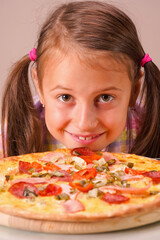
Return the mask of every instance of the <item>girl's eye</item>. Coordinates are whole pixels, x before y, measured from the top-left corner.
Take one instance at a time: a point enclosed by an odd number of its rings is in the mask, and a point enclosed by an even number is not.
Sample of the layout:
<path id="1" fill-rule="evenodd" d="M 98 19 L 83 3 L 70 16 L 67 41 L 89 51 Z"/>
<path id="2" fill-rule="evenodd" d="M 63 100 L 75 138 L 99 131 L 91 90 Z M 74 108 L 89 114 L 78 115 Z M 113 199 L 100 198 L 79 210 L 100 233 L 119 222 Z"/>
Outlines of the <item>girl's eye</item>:
<path id="1" fill-rule="evenodd" d="M 104 94 L 100 96 L 98 100 L 100 102 L 102 102 L 107 103 L 113 100 L 113 96 L 106 94 Z"/>
<path id="2" fill-rule="evenodd" d="M 71 95 L 67 94 L 64 94 L 62 95 L 57 98 L 61 100 L 59 101 L 66 102 L 70 102 L 72 98 Z"/>

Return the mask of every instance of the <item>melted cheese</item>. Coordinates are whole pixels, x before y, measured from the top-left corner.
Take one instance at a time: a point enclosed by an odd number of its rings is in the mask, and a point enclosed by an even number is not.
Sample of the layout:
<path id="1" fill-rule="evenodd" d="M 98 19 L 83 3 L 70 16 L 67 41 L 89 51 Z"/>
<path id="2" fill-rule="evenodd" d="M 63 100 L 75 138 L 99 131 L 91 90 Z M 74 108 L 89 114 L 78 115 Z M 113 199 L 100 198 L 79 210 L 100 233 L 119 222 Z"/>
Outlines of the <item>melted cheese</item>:
<path id="1" fill-rule="evenodd" d="M 79 215 L 78 214 L 91 217 L 92 214 L 97 216 L 105 214 L 109 216 L 114 213 L 119 212 L 126 208 L 135 206 L 143 204 L 148 204 L 155 200 L 155 198 L 160 198 L 160 193 L 156 195 L 149 195 L 144 196 L 138 195 L 135 196 L 128 193 L 123 194 L 131 199 L 129 201 L 124 203 L 118 204 L 110 204 L 104 201 L 99 198 L 93 198 L 89 197 L 87 193 L 80 193 L 77 198 L 85 207 L 85 211 L 74 213 L 75 215 Z M 7 191 L 0 191 L 0 209 L 4 206 L 10 206 L 14 209 L 25 210 L 23 211 L 32 213 L 53 214 L 61 214 L 65 213 L 63 205 L 64 200 L 56 200 L 53 196 L 45 197 L 36 197 L 33 199 L 20 199 L 14 196 Z M 160 162 L 141 157 L 137 157 L 136 155 L 114 154 L 121 162 L 133 162 L 136 169 L 149 171 L 154 170 L 160 171 Z M 8 161 L 0 162 L 1 166 L 0 185 L 6 185 L 6 189 L 10 186 L 10 182 L 5 182 L 5 175 L 14 174 L 14 179 L 24 178 L 28 178 L 32 175 L 24 174 L 17 174 L 18 170 L 18 161 Z M 130 180 L 131 187 L 143 188 L 148 184 L 149 178 L 145 177 L 145 178 L 137 180 Z M 44 156 L 48 153 L 39 153 L 37 154 L 21 156 L 17 158 L 26 161 L 32 162 L 39 158 Z M 124 170 L 125 165 L 122 164 L 118 165 L 114 165 L 110 172 Z M 148 194 L 151 191 L 160 191 L 160 184 L 154 184 L 147 190 Z M 63 182 L 59 182 L 58 185 L 65 184 L 69 185 L 69 183 Z M 64 153 L 66 151 L 60 150 Z"/>
<path id="2" fill-rule="evenodd" d="M 113 154 L 122 162 L 130 162 L 134 163 L 134 168 L 136 168 L 138 170 L 152 171 L 153 170 L 160 171 L 160 161 L 148 158 L 142 156 L 138 156 L 133 154 L 132 155 L 126 154 L 115 154 L 117 153 Z"/>

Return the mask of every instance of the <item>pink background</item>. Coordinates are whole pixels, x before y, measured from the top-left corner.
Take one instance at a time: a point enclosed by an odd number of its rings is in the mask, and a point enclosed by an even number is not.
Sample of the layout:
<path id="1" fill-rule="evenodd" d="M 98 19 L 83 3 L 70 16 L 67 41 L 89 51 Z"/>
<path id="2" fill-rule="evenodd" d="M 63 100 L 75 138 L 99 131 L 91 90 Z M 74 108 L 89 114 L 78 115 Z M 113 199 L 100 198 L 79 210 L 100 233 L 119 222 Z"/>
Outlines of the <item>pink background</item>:
<path id="1" fill-rule="evenodd" d="M 3 87 L 9 70 L 12 64 L 24 55 L 28 53 L 35 45 L 36 41 L 36 37 L 39 31 L 39 29 L 48 12 L 60 3 L 65 2 L 69 2 L 62 0 L 0 0 L 0 67 L 0 84 L 1 94 L 2 96 Z M 131 18 L 134 22 L 137 28 L 141 42 L 146 52 L 149 53 L 155 63 L 160 67 L 160 0 L 113 0 L 106 2 L 112 3 L 116 5 L 126 12 Z M 1 104 L 1 97 L 0 102 Z"/>

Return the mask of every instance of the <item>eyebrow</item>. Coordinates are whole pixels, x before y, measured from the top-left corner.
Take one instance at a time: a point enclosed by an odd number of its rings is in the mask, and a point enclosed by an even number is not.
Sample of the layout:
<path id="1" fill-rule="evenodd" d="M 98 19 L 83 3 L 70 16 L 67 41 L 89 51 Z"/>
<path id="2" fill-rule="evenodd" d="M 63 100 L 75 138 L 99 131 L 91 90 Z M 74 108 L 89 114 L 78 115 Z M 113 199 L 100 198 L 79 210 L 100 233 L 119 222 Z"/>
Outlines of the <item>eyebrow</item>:
<path id="1" fill-rule="evenodd" d="M 105 91 L 114 90 L 118 91 L 122 91 L 123 90 L 114 86 L 112 86 L 110 87 L 96 91 L 95 93 L 97 93 Z M 64 90 L 73 91 L 73 89 L 61 86 L 62 85 L 58 85 L 51 89 L 51 91 L 52 91 L 60 89 Z"/>
<path id="2" fill-rule="evenodd" d="M 66 90 L 70 90 L 71 92 L 72 89 L 66 87 L 60 86 L 62 85 L 57 85 L 57 86 L 51 89 L 51 91 L 53 91 L 59 89 Z"/>
<path id="3" fill-rule="evenodd" d="M 96 93 L 100 92 L 112 90 L 121 91 L 123 90 L 117 87 L 112 86 L 110 87 L 96 91 L 98 92 Z"/>

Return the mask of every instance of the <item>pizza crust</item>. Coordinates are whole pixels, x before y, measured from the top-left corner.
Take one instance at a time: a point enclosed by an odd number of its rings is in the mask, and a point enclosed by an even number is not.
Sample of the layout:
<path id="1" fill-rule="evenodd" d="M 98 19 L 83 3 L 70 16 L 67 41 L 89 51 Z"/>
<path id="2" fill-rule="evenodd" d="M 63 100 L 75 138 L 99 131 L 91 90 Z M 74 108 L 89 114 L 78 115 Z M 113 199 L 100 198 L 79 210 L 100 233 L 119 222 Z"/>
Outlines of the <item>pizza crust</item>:
<path id="1" fill-rule="evenodd" d="M 15 216 L 11 216 L 3 213 L 0 213 L 0 224 L 4 226 L 10 227 L 18 229 L 31 231 L 51 233 L 68 234 L 82 234 L 93 233 L 108 232 L 129 229 L 146 225 L 160 220 L 160 209 L 155 209 L 151 212 L 137 212 L 136 214 L 127 216 L 111 218 L 102 221 L 90 222 L 77 222 L 55 221 L 41 220 L 29 219 Z"/>

